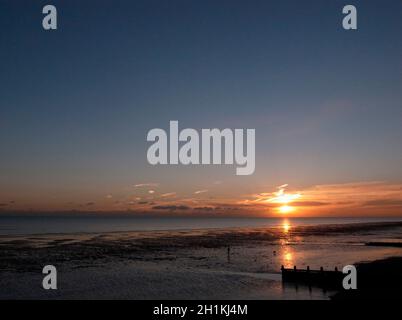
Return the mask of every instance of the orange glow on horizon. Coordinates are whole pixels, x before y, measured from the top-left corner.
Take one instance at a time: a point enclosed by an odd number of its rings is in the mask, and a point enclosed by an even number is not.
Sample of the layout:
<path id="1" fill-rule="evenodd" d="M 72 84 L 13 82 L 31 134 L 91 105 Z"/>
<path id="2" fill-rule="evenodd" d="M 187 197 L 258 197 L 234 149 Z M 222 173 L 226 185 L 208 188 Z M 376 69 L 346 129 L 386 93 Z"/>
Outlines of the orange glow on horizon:
<path id="1" fill-rule="evenodd" d="M 302 194 L 298 193 L 285 193 L 285 188 L 289 185 L 285 184 L 278 187 L 278 191 L 273 193 L 274 197 L 264 200 L 267 202 L 282 204 L 277 209 L 279 213 L 283 214 L 287 214 L 292 212 L 295 211 L 295 207 L 291 206 L 290 204 L 295 200 L 300 198 Z"/>
<path id="2" fill-rule="evenodd" d="M 278 187 L 279 190 L 276 192 L 274 192 L 275 197 L 271 198 L 266 200 L 267 202 L 284 204 L 285 205 L 301 197 L 301 194 L 297 193 L 293 194 L 287 193 L 285 193 L 285 189 L 287 186 L 287 184 L 283 185 Z"/>
<path id="3" fill-rule="evenodd" d="M 286 214 L 294 211 L 295 210 L 294 207 L 288 206 L 289 205 L 284 205 L 280 207 L 279 208 L 279 212 L 283 214 Z"/>

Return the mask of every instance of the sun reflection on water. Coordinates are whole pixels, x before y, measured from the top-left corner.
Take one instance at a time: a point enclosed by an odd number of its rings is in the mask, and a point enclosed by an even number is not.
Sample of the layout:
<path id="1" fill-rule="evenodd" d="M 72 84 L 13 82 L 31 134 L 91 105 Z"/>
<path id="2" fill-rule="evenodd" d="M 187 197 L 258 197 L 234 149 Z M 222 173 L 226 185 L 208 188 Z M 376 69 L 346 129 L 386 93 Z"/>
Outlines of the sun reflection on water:
<path id="1" fill-rule="evenodd" d="M 281 224 L 281 228 L 286 237 L 285 241 L 281 241 L 282 249 L 282 265 L 287 268 L 293 267 L 294 261 L 294 253 L 292 247 L 289 246 L 288 243 L 289 238 L 288 237 L 291 231 L 292 226 L 290 221 L 288 220 L 290 219 L 284 219 Z"/>
<path id="2" fill-rule="evenodd" d="M 289 224 L 287 220 L 285 220 L 282 225 L 282 230 L 283 228 L 284 233 L 289 233 L 289 232 L 291 228 L 290 222 Z"/>
<path id="3" fill-rule="evenodd" d="M 282 266 L 283 264 L 285 268 L 289 268 L 293 267 L 294 263 L 294 259 L 293 250 L 290 248 L 286 246 L 283 253 L 283 257 Z"/>

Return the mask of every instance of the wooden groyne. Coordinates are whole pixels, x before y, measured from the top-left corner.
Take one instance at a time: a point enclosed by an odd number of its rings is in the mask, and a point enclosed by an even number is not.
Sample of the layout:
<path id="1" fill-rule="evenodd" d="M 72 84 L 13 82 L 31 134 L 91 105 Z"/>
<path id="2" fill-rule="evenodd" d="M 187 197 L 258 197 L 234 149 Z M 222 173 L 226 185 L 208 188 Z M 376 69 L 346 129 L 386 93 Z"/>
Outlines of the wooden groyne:
<path id="1" fill-rule="evenodd" d="M 290 283 L 303 284 L 311 286 L 316 286 L 324 288 L 332 288 L 334 289 L 342 287 L 342 283 L 344 276 L 344 274 L 336 268 L 330 271 L 328 270 L 324 270 L 322 266 L 319 270 L 311 270 L 309 266 L 305 269 L 297 269 L 295 265 L 294 268 L 285 268 L 282 265 L 281 269 L 282 275 L 282 280 L 285 284 L 286 282 Z"/>

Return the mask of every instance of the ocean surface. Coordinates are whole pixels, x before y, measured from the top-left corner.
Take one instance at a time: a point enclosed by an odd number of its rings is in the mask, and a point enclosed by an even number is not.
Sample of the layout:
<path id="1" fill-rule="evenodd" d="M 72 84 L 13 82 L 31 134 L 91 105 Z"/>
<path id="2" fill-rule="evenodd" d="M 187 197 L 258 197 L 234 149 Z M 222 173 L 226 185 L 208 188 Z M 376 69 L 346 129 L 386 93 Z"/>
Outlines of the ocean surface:
<path id="1" fill-rule="evenodd" d="M 280 267 L 306 269 L 308 265 L 312 270 L 342 268 L 347 265 L 402 256 L 402 248 L 393 246 L 368 246 L 367 242 L 402 242 L 402 219 L 392 218 L 201 218 L 184 217 L 178 218 L 110 216 L 0 216 L 0 243 L 1 249 L 0 270 L 7 272 L 7 276 L 0 277 L 0 299 L 22 298 L 27 299 L 58 298 L 63 299 L 293 299 L 328 299 L 333 292 L 316 287 L 310 287 L 281 282 Z M 55 296 L 37 286 L 42 280 L 42 263 L 50 263 L 61 267 L 63 283 Z M 231 248 L 229 261 L 227 247 Z"/>
<path id="2" fill-rule="evenodd" d="M 300 226 L 334 224 L 342 224 L 380 222 L 402 221 L 402 218 L 221 218 L 216 217 L 210 218 L 180 217 L 144 217 L 110 216 L 40 216 L 12 216 L 0 215 L 0 235 L 54 234 L 73 233 L 87 233 L 108 232 L 131 231 L 147 231 L 180 230 L 209 229 L 218 228 L 275 227 L 282 227 L 285 222 L 294 226 Z"/>

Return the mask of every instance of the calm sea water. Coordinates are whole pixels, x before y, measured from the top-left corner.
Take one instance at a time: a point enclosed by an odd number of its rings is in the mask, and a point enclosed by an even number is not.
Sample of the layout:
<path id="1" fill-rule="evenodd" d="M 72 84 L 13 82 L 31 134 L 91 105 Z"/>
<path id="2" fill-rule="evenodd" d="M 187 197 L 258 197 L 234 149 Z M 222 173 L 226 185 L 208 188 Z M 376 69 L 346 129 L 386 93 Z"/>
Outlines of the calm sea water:
<path id="1" fill-rule="evenodd" d="M 220 228 L 269 227 L 282 226 L 285 219 L 294 226 L 303 225 L 338 224 L 391 221 L 402 221 L 402 218 L 285 218 L 204 218 L 183 217 L 179 218 L 167 217 L 162 218 L 158 217 L 133 217 L 99 216 L 0 216 L 0 235 L 48 234 L 55 233 L 81 233 L 104 232 L 132 231 L 182 230 Z"/>

